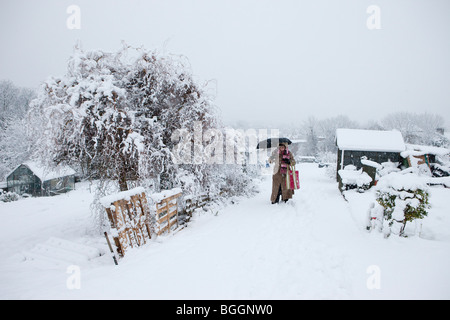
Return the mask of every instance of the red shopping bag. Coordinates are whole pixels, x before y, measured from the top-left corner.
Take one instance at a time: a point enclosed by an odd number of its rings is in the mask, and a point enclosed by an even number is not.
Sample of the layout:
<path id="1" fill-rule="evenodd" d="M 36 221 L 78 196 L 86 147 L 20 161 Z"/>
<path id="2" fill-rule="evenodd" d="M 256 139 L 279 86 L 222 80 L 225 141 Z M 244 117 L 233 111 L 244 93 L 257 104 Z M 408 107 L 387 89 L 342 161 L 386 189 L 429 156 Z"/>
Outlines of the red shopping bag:
<path id="1" fill-rule="evenodd" d="M 295 167 L 290 167 L 286 176 L 286 185 L 288 189 L 290 189 L 295 190 L 300 188 L 299 175 L 299 174 L 298 170 L 295 170 Z"/>

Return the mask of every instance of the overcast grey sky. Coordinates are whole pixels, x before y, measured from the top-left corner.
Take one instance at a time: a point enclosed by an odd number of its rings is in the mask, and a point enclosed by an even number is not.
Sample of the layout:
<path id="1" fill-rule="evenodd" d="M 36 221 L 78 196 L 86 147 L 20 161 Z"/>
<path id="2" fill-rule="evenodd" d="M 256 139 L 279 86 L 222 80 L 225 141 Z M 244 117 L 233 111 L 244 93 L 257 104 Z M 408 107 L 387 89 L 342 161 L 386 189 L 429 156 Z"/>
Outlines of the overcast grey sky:
<path id="1" fill-rule="evenodd" d="M 313 115 L 319 118 L 344 114 L 357 121 L 377 119 L 395 111 L 428 112 L 442 115 L 450 126 L 450 0 L 444 0 L 238 0 L 122 0 L 69 1 L 63 0 L 0 0 L 0 80 L 9 79 L 19 86 L 36 87 L 50 75 L 64 75 L 67 61 L 77 40 L 81 40 L 83 49 L 119 50 L 122 40 L 135 47 L 141 46 L 167 53 L 185 55 L 189 60 L 194 74 L 201 81 L 213 80 L 210 89 L 216 93 L 215 102 L 221 110 L 225 121 L 245 120 L 278 125 L 281 121 L 296 122 Z M 71 4 L 80 7 L 80 29 L 68 29 L 66 23 L 70 15 L 66 11 Z M 366 10 L 371 4 L 379 7 L 380 29 L 369 30 L 367 20 L 374 16 Z"/>

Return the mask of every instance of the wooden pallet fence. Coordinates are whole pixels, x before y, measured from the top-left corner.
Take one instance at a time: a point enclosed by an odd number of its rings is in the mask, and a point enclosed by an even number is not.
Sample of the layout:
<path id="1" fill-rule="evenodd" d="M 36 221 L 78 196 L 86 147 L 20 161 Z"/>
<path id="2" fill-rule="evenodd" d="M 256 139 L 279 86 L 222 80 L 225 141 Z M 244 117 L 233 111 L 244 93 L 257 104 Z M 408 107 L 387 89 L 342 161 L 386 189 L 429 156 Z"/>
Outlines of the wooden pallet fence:
<path id="1" fill-rule="evenodd" d="M 139 187 L 126 191 L 104 197 L 100 201 L 105 208 L 109 220 L 111 225 L 111 230 L 109 235 L 105 232 L 108 243 L 112 243 L 115 247 L 119 257 L 124 257 L 126 251 L 130 248 L 142 246 L 151 238 L 152 234 L 161 235 L 165 233 L 171 233 L 179 227 L 178 202 L 182 195 L 182 191 L 179 187 L 159 193 L 153 194 L 148 197 L 152 206 L 148 203 L 144 188 Z M 188 217 L 187 222 L 192 217 L 192 213 L 197 209 L 203 207 L 210 199 L 209 194 L 201 194 L 200 196 L 185 199 L 185 213 Z M 110 236 L 114 240 L 109 242 Z"/>
<path id="2" fill-rule="evenodd" d="M 111 225 L 111 235 L 117 251 L 120 257 L 124 256 L 126 251 L 130 248 L 142 246 L 151 238 L 151 228 L 149 216 L 149 210 L 144 188 L 139 187 L 126 191 L 120 192 L 116 194 L 104 197 L 100 201 L 105 208 Z"/>
<path id="3" fill-rule="evenodd" d="M 155 203 L 156 231 L 158 235 L 165 233 L 170 233 L 173 228 L 178 228 L 179 224 L 178 219 L 178 198 L 182 196 L 182 192 L 180 188 L 176 188 L 164 191 L 160 193 L 149 196 Z"/>
<path id="4" fill-rule="evenodd" d="M 186 197 L 185 200 L 185 207 L 184 211 L 187 217 L 186 217 L 185 221 L 188 222 L 192 217 L 193 212 L 197 209 L 199 208 L 203 208 L 210 200 L 210 198 L 208 194 L 204 193 L 196 197 Z"/>

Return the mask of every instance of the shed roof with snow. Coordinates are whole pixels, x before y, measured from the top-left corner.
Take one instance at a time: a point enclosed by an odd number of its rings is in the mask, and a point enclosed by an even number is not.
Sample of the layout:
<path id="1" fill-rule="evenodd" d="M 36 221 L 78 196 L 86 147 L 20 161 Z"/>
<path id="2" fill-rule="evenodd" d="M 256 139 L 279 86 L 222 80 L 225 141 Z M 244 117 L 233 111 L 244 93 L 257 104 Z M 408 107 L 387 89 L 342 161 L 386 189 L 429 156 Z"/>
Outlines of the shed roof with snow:
<path id="1" fill-rule="evenodd" d="M 67 176 L 75 175 L 76 171 L 70 167 L 60 165 L 55 168 L 47 168 L 40 164 L 36 162 L 32 161 L 27 161 L 22 164 L 25 165 L 42 181 L 46 181 Z"/>
<path id="2" fill-rule="evenodd" d="M 367 151 L 390 152 L 403 152 L 406 148 L 402 134 L 398 131 L 383 131 L 373 130 L 351 129 L 336 129 L 336 144 L 340 150 Z"/>

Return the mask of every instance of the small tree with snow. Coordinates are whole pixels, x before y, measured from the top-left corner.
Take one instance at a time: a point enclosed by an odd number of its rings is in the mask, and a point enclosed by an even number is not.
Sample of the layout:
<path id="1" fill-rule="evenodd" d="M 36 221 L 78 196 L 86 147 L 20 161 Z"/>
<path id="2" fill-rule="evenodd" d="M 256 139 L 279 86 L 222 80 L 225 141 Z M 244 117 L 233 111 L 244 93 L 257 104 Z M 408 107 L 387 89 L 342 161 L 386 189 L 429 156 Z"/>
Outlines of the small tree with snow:
<path id="1" fill-rule="evenodd" d="M 44 82 L 39 95 L 32 103 L 33 120 L 43 125 L 35 127 L 37 135 L 41 136 L 38 152 L 41 159 L 47 159 L 50 163 L 65 163 L 81 167 L 86 175 L 96 179 L 117 181 L 121 191 L 128 190 L 127 182 L 141 180 L 153 180 L 155 186 L 169 188 L 177 175 L 177 168 L 171 162 L 172 132 L 179 128 L 191 129 L 196 121 L 200 121 L 205 128 L 213 125 L 214 119 L 210 103 L 199 86 L 194 82 L 189 70 L 178 60 L 171 57 L 162 57 L 141 48 L 135 49 L 125 45 L 121 51 L 109 53 L 98 50 L 86 52 L 77 47 L 69 61 L 67 74 L 62 77 L 53 77 Z"/>
<path id="2" fill-rule="evenodd" d="M 430 207 L 429 202 L 429 195 L 427 186 L 414 174 L 391 173 L 381 178 L 377 185 L 377 202 L 384 210 L 383 232 L 387 238 L 391 232 L 398 235 L 404 235 L 404 231 L 406 223 L 418 219 L 422 219 L 428 215 L 427 211 Z"/>

